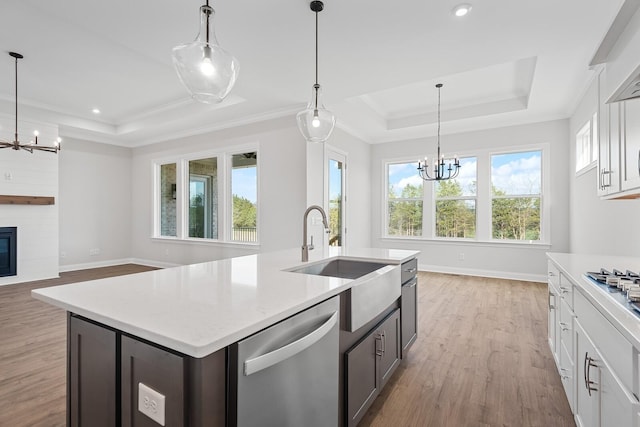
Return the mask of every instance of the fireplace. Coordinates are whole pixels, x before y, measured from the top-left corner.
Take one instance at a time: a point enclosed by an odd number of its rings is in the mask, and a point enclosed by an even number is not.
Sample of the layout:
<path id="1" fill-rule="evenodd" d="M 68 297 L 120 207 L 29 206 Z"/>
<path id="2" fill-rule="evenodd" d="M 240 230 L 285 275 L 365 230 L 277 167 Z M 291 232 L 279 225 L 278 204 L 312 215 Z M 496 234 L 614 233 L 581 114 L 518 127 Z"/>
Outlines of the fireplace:
<path id="1" fill-rule="evenodd" d="M 14 276 L 18 273 L 16 267 L 17 261 L 17 227 L 0 227 L 0 277 L 10 276 Z"/>

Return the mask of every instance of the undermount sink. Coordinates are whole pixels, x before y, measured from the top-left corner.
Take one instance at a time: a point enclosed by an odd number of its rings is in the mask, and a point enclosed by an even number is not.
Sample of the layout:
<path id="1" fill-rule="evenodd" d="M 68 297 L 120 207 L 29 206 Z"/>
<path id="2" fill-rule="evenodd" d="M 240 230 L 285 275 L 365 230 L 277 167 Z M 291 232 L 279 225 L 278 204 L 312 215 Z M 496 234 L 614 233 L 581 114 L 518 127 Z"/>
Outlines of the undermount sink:
<path id="1" fill-rule="evenodd" d="M 372 272 L 387 266 L 387 264 L 378 263 L 366 261 L 359 261 L 348 259 L 341 259 L 339 258 L 287 270 L 293 272 L 307 274 L 333 277 L 349 279 L 357 279 Z"/>
<path id="2" fill-rule="evenodd" d="M 346 308 L 347 330 L 352 332 L 357 330 L 386 309 L 401 296 L 401 275 L 400 266 L 362 260 L 334 258 L 285 270 L 290 272 L 354 280 L 352 286 L 346 293 Z"/>

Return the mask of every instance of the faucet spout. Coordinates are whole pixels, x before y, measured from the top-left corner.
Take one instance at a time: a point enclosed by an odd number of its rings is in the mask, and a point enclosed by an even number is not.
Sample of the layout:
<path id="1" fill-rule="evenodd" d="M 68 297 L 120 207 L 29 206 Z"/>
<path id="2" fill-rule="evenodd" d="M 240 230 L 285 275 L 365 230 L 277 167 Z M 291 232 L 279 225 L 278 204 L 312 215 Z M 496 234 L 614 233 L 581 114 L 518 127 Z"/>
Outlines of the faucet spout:
<path id="1" fill-rule="evenodd" d="M 313 250 L 313 245 L 307 245 L 308 225 L 308 217 L 309 213 L 313 210 L 317 210 L 322 216 L 322 221 L 325 229 L 328 234 L 329 228 L 326 214 L 323 208 L 317 205 L 310 205 L 306 210 L 303 217 L 303 234 L 302 257 L 302 261 L 307 263 L 309 255 L 309 250 Z"/>

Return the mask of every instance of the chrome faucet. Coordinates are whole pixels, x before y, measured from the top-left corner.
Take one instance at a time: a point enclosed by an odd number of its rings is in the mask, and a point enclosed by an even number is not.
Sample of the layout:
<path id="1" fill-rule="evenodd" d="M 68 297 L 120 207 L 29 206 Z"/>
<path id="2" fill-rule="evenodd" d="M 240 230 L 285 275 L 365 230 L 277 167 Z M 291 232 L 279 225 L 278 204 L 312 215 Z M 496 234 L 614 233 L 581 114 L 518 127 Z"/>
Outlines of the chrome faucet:
<path id="1" fill-rule="evenodd" d="M 313 241 L 313 236 L 311 236 L 311 244 L 307 245 L 307 237 L 308 231 L 307 224 L 308 220 L 307 220 L 309 213 L 313 210 L 319 211 L 322 217 L 323 224 L 327 233 L 329 233 L 329 228 L 325 211 L 324 212 L 323 208 L 317 205 L 312 205 L 307 208 L 304 214 L 303 221 L 303 235 L 302 258 L 302 262 L 307 262 L 309 257 L 309 250 L 314 250 Z"/>

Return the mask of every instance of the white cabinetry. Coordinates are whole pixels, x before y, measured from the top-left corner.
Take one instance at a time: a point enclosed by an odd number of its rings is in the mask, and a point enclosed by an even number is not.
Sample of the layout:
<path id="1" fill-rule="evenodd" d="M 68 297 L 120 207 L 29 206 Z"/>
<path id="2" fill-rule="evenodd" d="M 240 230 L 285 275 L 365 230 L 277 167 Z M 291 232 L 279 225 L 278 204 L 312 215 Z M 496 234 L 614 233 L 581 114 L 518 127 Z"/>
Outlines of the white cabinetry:
<path id="1" fill-rule="evenodd" d="M 607 105 L 605 96 L 606 90 L 606 68 L 603 68 L 598 75 L 598 184 L 598 196 L 605 197 L 618 193 L 620 190 L 620 164 L 619 160 L 620 144 L 620 125 L 619 116 L 620 104 L 616 103 Z"/>
<path id="2" fill-rule="evenodd" d="M 622 168 L 621 181 L 622 191 L 640 190 L 640 99 L 636 99 L 628 100 L 621 103 L 621 121 L 620 119 L 622 133 L 621 144 L 621 164 Z"/>
<path id="3" fill-rule="evenodd" d="M 559 270 L 553 263 L 548 262 L 548 285 L 549 299 L 548 322 L 548 336 L 549 344 L 561 378 L 567 397 L 570 406 L 573 410 L 575 405 L 574 394 L 576 380 L 574 339 L 573 334 L 574 323 L 573 302 L 573 285 Z"/>

